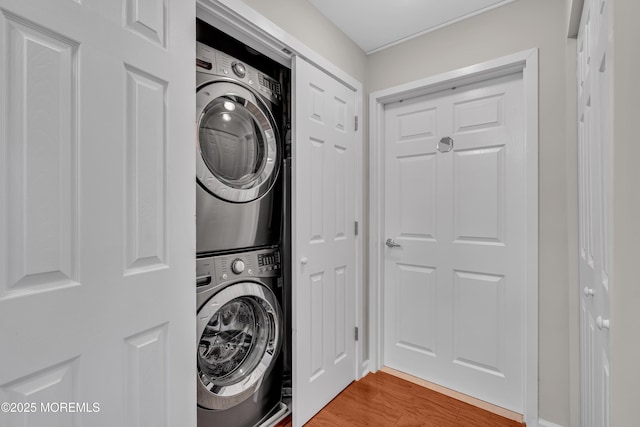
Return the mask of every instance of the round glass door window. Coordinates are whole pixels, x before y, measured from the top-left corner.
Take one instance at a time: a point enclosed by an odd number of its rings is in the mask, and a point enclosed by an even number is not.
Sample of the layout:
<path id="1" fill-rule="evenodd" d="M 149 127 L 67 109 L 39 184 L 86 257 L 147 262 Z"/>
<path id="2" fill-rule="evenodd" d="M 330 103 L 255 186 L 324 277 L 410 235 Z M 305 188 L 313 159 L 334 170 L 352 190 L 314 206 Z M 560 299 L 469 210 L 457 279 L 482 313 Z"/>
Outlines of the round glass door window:
<path id="1" fill-rule="evenodd" d="M 272 292 L 257 283 L 247 282 L 233 285 L 213 296 L 198 314 L 198 329 L 199 339 L 197 353 L 199 388 L 198 389 L 198 404 L 211 409 L 227 409 L 240 403 L 253 394 L 261 379 L 277 356 L 279 349 L 281 318 L 278 305 Z"/>
<path id="2" fill-rule="evenodd" d="M 197 174 L 199 182 L 212 194 L 227 201 L 240 203 L 256 200 L 269 191 L 277 178 L 279 158 L 275 125 L 270 113 L 261 98 L 248 89 L 235 83 L 224 81 L 212 83 L 200 89 L 197 94 L 198 115 L 198 140 L 199 154 L 197 164 Z"/>

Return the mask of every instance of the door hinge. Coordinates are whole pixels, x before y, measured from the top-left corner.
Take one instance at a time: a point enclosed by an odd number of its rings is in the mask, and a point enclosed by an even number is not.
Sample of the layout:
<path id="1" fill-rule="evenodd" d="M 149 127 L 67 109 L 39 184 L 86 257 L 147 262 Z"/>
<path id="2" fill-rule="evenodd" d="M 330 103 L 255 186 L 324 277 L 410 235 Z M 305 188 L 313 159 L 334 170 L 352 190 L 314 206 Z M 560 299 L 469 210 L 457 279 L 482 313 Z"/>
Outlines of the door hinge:
<path id="1" fill-rule="evenodd" d="M 358 129 L 358 116 L 356 116 L 354 117 L 355 127 L 355 131 L 359 130 Z"/>
<path id="2" fill-rule="evenodd" d="M 355 221 L 355 236 L 358 236 L 359 229 L 359 225 L 358 221 Z"/>
<path id="3" fill-rule="evenodd" d="M 355 341 L 358 341 L 359 339 L 359 332 L 358 327 L 355 327 Z"/>

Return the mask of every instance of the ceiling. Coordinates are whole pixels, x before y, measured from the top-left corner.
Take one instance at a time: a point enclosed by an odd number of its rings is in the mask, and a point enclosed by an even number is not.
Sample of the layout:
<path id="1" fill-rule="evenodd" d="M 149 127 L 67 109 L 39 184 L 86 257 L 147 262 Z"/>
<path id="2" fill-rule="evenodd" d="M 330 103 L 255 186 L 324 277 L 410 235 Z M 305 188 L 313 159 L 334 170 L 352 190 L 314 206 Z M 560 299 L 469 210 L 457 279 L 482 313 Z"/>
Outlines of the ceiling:
<path id="1" fill-rule="evenodd" d="M 402 42 L 406 40 L 493 8 L 507 4 L 515 0 L 307 0 L 357 44 L 368 54 Z"/>

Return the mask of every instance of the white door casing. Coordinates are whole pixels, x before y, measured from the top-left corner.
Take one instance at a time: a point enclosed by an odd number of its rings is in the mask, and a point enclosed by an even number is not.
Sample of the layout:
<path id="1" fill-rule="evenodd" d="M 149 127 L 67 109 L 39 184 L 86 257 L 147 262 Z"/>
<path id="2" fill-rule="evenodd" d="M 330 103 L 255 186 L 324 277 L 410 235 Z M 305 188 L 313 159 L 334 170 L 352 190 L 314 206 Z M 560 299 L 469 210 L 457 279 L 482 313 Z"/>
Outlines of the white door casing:
<path id="1" fill-rule="evenodd" d="M 294 57 L 293 68 L 294 101 L 293 140 L 292 146 L 293 174 L 293 357 L 293 408 L 294 426 L 300 426 L 307 421 L 352 381 L 356 375 L 356 343 L 354 333 L 356 322 L 356 245 L 354 225 L 356 212 L 355 161 L 356 144 L 354 126 L 355 92 L 300 57 Z"/>
<path id="2" fill-rule="evenodd" d="M 50 0 L 0 0 L 0 273 L 0 361 L 0 401 L 23 406 L 17 413 L 0 412 L 0 426 L 195 426 L 195 238 L 194 125 L 195 119 L 194 32 L 195 4 L 176 0 L 128 0 L 119 2 Z M 36 405 L 26 414 L 23 404 Z"/>
<path id="3" fill-rule="evenodd" d="M 611 158 L 610 147 L 611 135 L 610 97 L 609 16 L 610 2 L 606 0 L 585 0 L 578 38 L 577 66 L 578 76 L 578 105 L 579 257 L 580 332 L 581 380 L 581 425 L 585 427 L 608 427 L 610 423 L 610 379 L 609 322 L 610 232 L 612 225 L 610 221 L 610 190 Z"/>
<path id="4" fill-rule="evenodd" d="M 401 246 L 386 249 L 384 297 L 385 317 L 385 365 L 519 413 L 523 412 L 523 355 L 525 273 L 523 259 L 525 251 L 525 217 L 523 159 L 523 117 L 522 74 L 518 73 L 386 105 L 385 115 L 386 177 L 385 235 Z M 450 138 L 453 146 L 445 146 L 444 138 Z"/>
<path id="5" fill-rule="evenodd" d="M 383 284 L 387 274 L 406 278 L 404 291 L 427 297 L 430 283 L 443 282 L 436 289 L 449 298 L 448 307 L 441 307 L 425 317 L 424 305 L 412 298 L 405 312 L 416 313 L 415 319 L 406 316 L 404 327 L 411 322 L 431 321 L 449 309 L 451 314 L 448 322 L 458 362 L 453 364 L 456 369 L 469 368 L 474 362 L 469 356 L 478 357 L 475 370 L 483 374 L 482 360 L 489 360 L 497 354 L 485 351 L 486 328 L 480 329 L 477 337 L 472 337 L 473 323 L 488 325 L 517 312 L 509 307 L 501 315 L 477 311 L 475 299 L 496 306 L 494 298 L 509 297 L 503 279 L 521 273 L 520 305 L 521 317 L 519 340 L 522 346 L 520 368 L 520 409 L 527 424 L 537 424 L 537 383 L 538 379 L 537 350 L 538 297 L 537 158 L 537 50 L 531 50 L 373 93 L 370 97 L 370 174 L 372 178 L 370 197 L 370 275 L 372 286 L 370 297 L 370 323 L 372 327 L 370 370 L 377 370 L 386 364 L 383 334 L 386 324 L 393 325 L 385 316 L 393 316 L 397 306 L 386 307 L 392 295 L 385 295 Z M 422 146 L 413 158 L 411 138 L 398 146 L 403 172 L 389 170 L 385 155 L 385 108 L 394 109 L 393 103 L 402 100 L 406 103 L 421 96 L 435 100 L 443 90 L 464 91 L 464 86 L 501 78 L 522 71 L 522 81 L 518 96 L 523 97 L 522 110 L 521 164 L 516 183 L 503 178 L 504 194 L 513 194 L 513 185 L 520 185 L 522 205 L 514 223 L 509 225 L 510 216 L 504 215 L 505 227 L 501 232 L 496 226 L 498 221 L 482 223 L 495 205 L 502 203 L 495 190 L 489 204 L 473 196 L 482 185 L 473 178 L 478 172 L 488 185 L 492 181 L 498 185 L 497 176 L 514 173 L 499 142 L 487 140 L 485 148 L 474 146 L 470 136 L 493 127 L 480 125 L 482 121 L 491 122 L 488 112 L 467 107 L 496 104 L 497 98 L 491 94 L 466 104 L 463 98 L 456 100 L 458 112 L 435 113 L 426 107 L 412 119 L 408 116 L 402 132 L 408 135 L 423 133 L 426 124 L 449 126 L 462 120 L 476 121 L 479 127 L 467 129 L 454 139 L 454 151 L 447 153 L 434 152 L 436 144 L 444 135 L 422 135 Z M 405 191 L 407 211 L 424 210 L 422 217 L 418 222 L 408 213 L 404 216 L 405 229 L 396 228 L 391 234 L 386 233 L 387 215 L 401 215 L 390 211 L 403 203 L 396 199 L 404 195 L 399 184 L 393 192 L 384 186 L 389 173 L 399 173 L 401 180 L 410 181 L 431 172 L 438 179 L 435 187 L 426 180 L 419 188 L 422 197 L 411 199 Z M 500 243 L 490 234 L 500 231 L 497 240 L 510 237 L 509 227 L 516 227 L 524 236 L 518 262 L 521 271 L 516 274 L 511 266 L 496 266 L 506 271 L 490 272 L 500 255 Z M 414 346 L 423 357 L 434 350 L 429 348 L 436 338 L 444 335 L 439 324 L 429 335 L 413 328 L 414 335 L 422 334 Z M 401 251 L 416 253 L 425 252 L 441 264 L 426 263 L 416 255 L 403 261 Z M 460 310 L 451 310 L 454 295 L 459 306 L 477 315 L 477 321 Z M 448 233 L 449 243 L 435 250 L 441 232 Z M 384 243 L 390 237 L 407 248 L 387 248 Z M 484 366 L 484 375 L 498 379 L 501 375 L 489 366 Z M 454 173 L 444 182 L 443 168 L 453 168 Z M 394 260 L 403 265 L 388 272 L 388 266 Z M 466 208 L 457 213 L 451 210 L 456 204 Z M 504 199 L 505 214 L 513 209 Z M 454 384 L 464 374 L 449 377 Z M 460 191 L 446 191 L 447 187 L 457 186 Z M 428 286 L 411 286 L 412 277 L 415 285 L 420 281 Z M 483 246 L 489 249 L 485 255 L 478 252 Z M 394 233 L 404 234 L 405 244 Z M 455 265 L 457 259 L 464 259 L 466 264 Z M 515 335 L 506 328 L 499 332 Z M 453 283 L 453 289 L 447 289 L 446 282 Z M 478 289 L 473 283 L 487 285 Z M 437 161 L 438 169 L 429 169 Z M 461 332 L 453 335 L 454 326 Z M 440 155 L 450 156 L 440 161 Z M 428 197 L 436 199 L 436 205 Z"/>

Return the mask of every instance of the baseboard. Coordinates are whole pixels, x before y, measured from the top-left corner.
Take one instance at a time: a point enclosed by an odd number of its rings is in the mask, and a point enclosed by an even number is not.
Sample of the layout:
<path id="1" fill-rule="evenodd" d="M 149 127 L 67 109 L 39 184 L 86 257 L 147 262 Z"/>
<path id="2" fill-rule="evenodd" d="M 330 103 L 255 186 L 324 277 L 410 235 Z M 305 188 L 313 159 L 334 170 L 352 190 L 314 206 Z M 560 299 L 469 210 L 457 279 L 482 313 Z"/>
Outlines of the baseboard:
<path id="1" fill-rule="evenodd" d="M 369 372 L 370 374 L 369 364 L 369 360 L 365 360 L 360 366 L 359 372 L 360 376 L 356 379 L 358 379 L 365 377 Z"/>
<path id="2" fill-rule="evenodd" d="M 541 419 L 539 419 L 538 423 L 538 427 L 563 427 L 563 426 Z"/>

